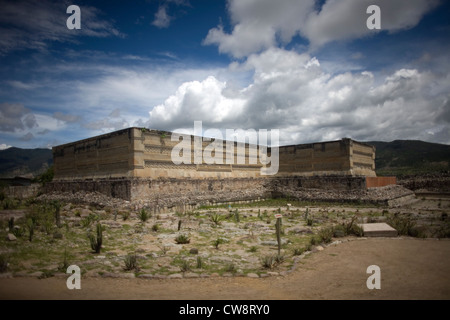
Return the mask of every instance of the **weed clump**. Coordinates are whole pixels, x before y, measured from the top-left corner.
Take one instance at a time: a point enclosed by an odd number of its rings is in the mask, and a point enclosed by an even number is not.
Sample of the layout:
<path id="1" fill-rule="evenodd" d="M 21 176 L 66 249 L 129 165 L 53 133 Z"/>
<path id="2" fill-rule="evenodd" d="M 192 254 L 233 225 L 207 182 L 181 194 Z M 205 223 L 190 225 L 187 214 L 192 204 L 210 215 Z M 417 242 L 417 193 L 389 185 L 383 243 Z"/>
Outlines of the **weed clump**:
<path id="1" fill-rule="evenodd" d="M 186 244 L 190 243 L 190 241 L 189 237 L 183 234 L 178 235 L 175 239 L 175 242 L 178 244 Z"/>

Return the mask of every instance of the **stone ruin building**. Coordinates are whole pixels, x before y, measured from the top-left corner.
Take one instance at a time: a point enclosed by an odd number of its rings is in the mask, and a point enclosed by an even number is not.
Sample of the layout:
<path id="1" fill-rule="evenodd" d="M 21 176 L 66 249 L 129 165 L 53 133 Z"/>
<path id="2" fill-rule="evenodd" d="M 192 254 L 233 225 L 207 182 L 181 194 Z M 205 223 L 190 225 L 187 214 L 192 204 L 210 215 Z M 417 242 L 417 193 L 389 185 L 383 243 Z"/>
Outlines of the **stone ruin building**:
<path id="1" fill-rule="evenodd" d="M 250 164 L 249 145 L 246 143 L 245 164 L 205 164 L 173 164 L 171 157 L 172 148 L 179 143 L 171 140 L 171 133 L 167 132 L 134 127 L 54 147 L 53 148 L 54 170 L 55 174 L 53 182 L 47 185 L 47 191 L 75 192 L 79 191 L 96 192 L 130 201 L 145 201 L 161 206 L 190 205 L 262 199 L 278 195 L 285 195 L 283 190 L 300 190 L 304 189 L 348 191 L 360 191 L 368 188 L 395 184 L 395 178 L 387 177 L 375 177 L 375 147 L 346 138 L 336 141 L 284 146 L 279 147 L 279 169 L 276 175 L 261 175 L 260 171 L 262 163 Z M 202 142 L 203 149 L 211 142 Z M 236 159 L 237 146 L 233 151 Z"/>

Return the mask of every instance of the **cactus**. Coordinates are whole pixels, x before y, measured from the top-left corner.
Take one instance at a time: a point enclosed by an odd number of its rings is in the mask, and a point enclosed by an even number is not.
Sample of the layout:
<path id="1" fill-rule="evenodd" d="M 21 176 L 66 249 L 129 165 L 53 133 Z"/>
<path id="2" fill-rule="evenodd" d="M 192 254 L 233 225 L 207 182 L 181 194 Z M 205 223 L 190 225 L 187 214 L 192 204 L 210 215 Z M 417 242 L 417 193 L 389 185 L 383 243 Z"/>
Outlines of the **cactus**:
<path id="1" fill-rule="evenodd" d="M 236 222 L 239 223 L 240 221 L 240 216 L 238 211 L 236 208 L 234 217 Z"/>
<path id="2" fill-rule="evenodd" d="M 281 244 L 281 218 L 277 218 L 276 225 L 276 232 L 278 247 L 278 256 L 280 256 Z"/>
<path id="3" fill-rule="evenodd" d="M 36 225 L 36 220 L 32 218 L 27 220 L 27 225 L 29 232 L 29 241 L 32 242 L 33 237 L 34 233 L 34 229 Z"/>
<path id="4" fill-rule="evenodd" d="M 11 217 L 8 221 L 8 227 L 10 232 L 12 232 L 14 228 L 14 217 Z"/>
<path id="5" fill-rule="evenodd" d="M 61 207 L 61 203 L 58 201 L 53 201 L 52 205 L 53 205 L 55 212 L 54 210 L 55 219 L 55 223 L 58 228 L 62 227 L 61 226 L 60 211 Z"/>
<path id="6" fill-rule="evenodd" d="M 178 231 L 180 231 L 181 230 L 182 220 L 179 220 L 178 223 Z"/>
<path id="7" fill-rule="evenodd" d="M 102 245 L 102 225 L 99 223 L 97 223 L 96 227 L 96 231 L 97 235 L 95 237 L 93 234 L 89 234 L 89 238 L 92 250 L 96 251 L 94 252 L 96 253 L 100 253 Z"/>

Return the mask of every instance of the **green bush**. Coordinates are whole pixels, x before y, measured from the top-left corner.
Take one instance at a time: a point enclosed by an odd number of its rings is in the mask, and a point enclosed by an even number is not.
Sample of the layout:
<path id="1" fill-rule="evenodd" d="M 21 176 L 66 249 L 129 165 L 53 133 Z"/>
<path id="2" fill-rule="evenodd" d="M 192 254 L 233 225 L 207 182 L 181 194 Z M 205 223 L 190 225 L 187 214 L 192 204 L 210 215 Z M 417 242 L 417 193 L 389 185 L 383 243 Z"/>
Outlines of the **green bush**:
<path id="1" fill-rule="evenodd" d="M 416 235 L 417 236 L 415 229 L 416 223 L 408 216 L 406 215 L 394 214 L 387 217 L 387 223 L 392 227 L 397 230 L 399 235 L 407 235 L 412 236 Z"/>
<path id="2" fill-rule="evenodd" d="M 214 213 L 212 214 L 211 214 L 210 218 L 211 220 L 216 226 L 220 224 L 223 218 L 220 214 Z"/>
<path id="3" fill-rule="evenodd" d="M 262 257 L 260 260 L 263 268 L 268 269 L 272 269 L 275 267 L 276 263 L 275 257 L 272 255 L 269 255 Z"/>
<path id="4" fill-rule="evenodd" d="M 35 179 L 35 180 L 43 185 L 47 184 L 47 183 L 52 181 L 54 177 L 54 166 L 50 166 L 46 171 Z"/>
<path id="5" fill-rule="evenodd" d="M 130 213 L 126 211 L 121 213 L 123 221 L 129 220 L 127 219 L 130 217 Z"/>
<path id="6" fill-rule="evenodd" d="M 217 239 L 213 241 L 213 246 L 217 249 L 219 249 L 219 245 L 224 243 L 224 240 L 220 238 L 217 238 Z"/>
<path id="7" fill-rule="evenodd" d="M 12 232 L 17 238 L 22 237 L 25 233 L 25 229 L 19 226 L 15 226 L 12 231 Z"/>
<path id="8" fill-rule="evenodd" d="M 125 265 L 124 269 L 125 271 L 138 270 L 137 261 L 137 257 L 135 253 L 133 254 L 129 254 L 126 256 L 124 261 Z"/>
<path id="9" fill-rule="evenodd" d="M 335 225 L 333 229 L 333 237 L 337 238 L 340 237 L 345 237 L 347 235 L 346 232 L 346 228 L 342 225 Z"/>
<path id="10" fill-rule="evenodd" d="M 141 221 L 141 222 L 145 223 L 151 216 L 150 212 L 149 214 L 144 208 L 139 212 L 138 217 Z"/>
<path id="11" fill-rule="evenodd" d="M 158 231 L 160 227 L 158 224 L 154 224 L 152 227 L 152 231 L 157 232 L 158 232 Z"/>
<path id="12" fill-rule="evenodd" d="M 175 242 L 178 244 L 186 244 L 190 243 L 190 241 L 189 237 L 183 234 L 178 235 L 175 239 Z"/>
<path id="13" fill-rule="evenodd" d="M 325 243 L 329 243 L 333 240 L 332 239 L 334 233 L 333 228 L 329 227 L 327 228 L 322 228 L 319 232 L 319 234 L 318 234 L 321 241 L 321 242 Z"/>
<path id="14" fill-rule="evenodd" d="M 191 267 L 188 261 L 186 260 L 182 260 L 181 264 L 180 269 L 182 272 L 186 272 L 191 270 Z"/>

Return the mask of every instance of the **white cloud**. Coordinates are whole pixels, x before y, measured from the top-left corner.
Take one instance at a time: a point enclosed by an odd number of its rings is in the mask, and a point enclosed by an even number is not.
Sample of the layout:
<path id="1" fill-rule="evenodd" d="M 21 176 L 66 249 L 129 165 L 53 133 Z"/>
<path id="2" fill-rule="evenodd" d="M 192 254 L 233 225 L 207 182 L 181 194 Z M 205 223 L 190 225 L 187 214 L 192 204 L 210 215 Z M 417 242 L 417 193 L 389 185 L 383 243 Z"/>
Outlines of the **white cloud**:
<path id="1" fill-rule="evenodd" d="M 371 72 L 343 73 L 334 76 L 324 71 L 317 59 L 308 55 L 276 48 L 271 48 L 260 54 L 253 54 L 242 64 L 233 64 L 234 69 L 250 69 L 254 71 L 253 83 L 241 89 L 229 88 L 226 82 L 213 77 L 208 77 L 202 81 L 192 81 L 182 84 L 164 103 L 157 106 L 150 112 L 150 123 L 166 129 L 191 128 L 194 120 L 202 120 L 206 126 L 222 129 L 229 128 L 280 129 L 281 143 L 286 144 L 339 139 L 343 137 L 349 137 L 360 140 L 431 139 L 429 133 L 432 128 L 441 134 L 432 136 L 435 142 L 449 143 L 448 129 L 449 120 L 438 126 L 437 119 L 443 119 L 442 115 L 450 99 L 450 79 L 446 76 L 410 69 L 401 69 L 378 80 Z M 433 83 L 440 83 L 440 86 L 448 89 L 435 92 L 429 85 Z"/>
<path id="2" fill-rule="evenodd" d="M 169 16 L 167 12 L 167 6 L 160 6 L 155 14 L 155 18 L 151 25 L 153 25 L 159 28 L 165 28 L 169 27 L 172 17 Z"/>
<path id="3" fill-rule="evenodd" d="M 327 0 L 319 10 L 315 6 L 315 0 L 282 0 L 278 1 L 268 0 L 228 0 L 228 8 L 233 26 L 231 33 L 226 33 L 221 25 L 208 31 L 204 44 L 213 44 L 218 46 L 219 52 L 230 54 L 235 57 L 241 58 L 282 43 L 289 43 L 295 35 L 301 35 L 309 40 L 311 48 L 317 48 L 329 42 L 358 38 L 372 35 L 379 31 L 369 30 L 366 26 L 366 21 L 369 16 L 366 12 L 367 6 L 375 4 L 380 7 L 382 18 L 381 26 L 383 31 L 393 32 L 414 27 L 424 15 L 438 5 L 438 0 L 343 0 Z"/>
<path id="4" fill-rule="evenodd" d="M 189 6 L 189 2 L 186 0 L 166 0 L 158 7 L 158 11 L 155 13 L 154 18 L 152 25 L 153 25 L 159 28 L 167 28 L 171 25 L 169 24 L 176 18 L 173 16 L 169 15 L 168 10 L 169 12 L 169 7 L 172 3 L 173 4 L 177 6 Z"/>
<path id="5" fill-rule="evenodd" d="M 227 87 L 226 82 L 222 82 L 211 76 L 202 81 L 193 81 L 183 83 L 178 89 L 175 94 L 166 99 L 163 104 L 157 105 L 150 113 L 150 125 L 162 128 L 168 126 L 173 129 L 178 124 L 185 124 L 197 120 L 201 120 L 211 124 L 237 120 L 241 115 L 245 101 L 239 98 L 239 93 L 231 95 L 227 93 Z"/>
<path id="6" fill-rule="evenodd" d="M 0 144 L 0 150 L 5 150 L 11 147 L 10 145 L 2 144 Z"/>

